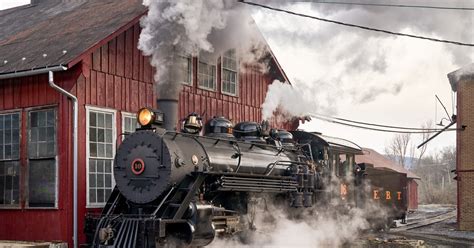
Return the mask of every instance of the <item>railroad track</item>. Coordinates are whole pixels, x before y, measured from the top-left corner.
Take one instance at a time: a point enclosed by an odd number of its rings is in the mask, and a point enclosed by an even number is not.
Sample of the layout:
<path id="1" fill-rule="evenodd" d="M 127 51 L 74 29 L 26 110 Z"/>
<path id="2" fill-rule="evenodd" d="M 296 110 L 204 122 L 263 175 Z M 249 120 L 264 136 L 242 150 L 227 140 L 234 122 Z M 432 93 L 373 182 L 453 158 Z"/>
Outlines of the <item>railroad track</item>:
<path id="1" fill-rule="evenodd" d="M 452 218 L 456 216 L 456 210 L 452 210 L 452 211 L 432 217 L 422 220 L 412 223 L 393 229 L 389 231 L 393 233 L 401 232 L 426 226 L 436 223 Z"/>
<path id="2" fill-rule="evenodd" d="M 452 218 L 456 217 L 456 210 L 451 211 L 422 220 L 397 228 L 391 229 L 389 233 L 396 235 L 403 236 L 409 239 L 413 239 L 424 240 L 428 244 L 440 245 L 452 247 L 474 247 L 474 241 L 472 240 L 464 239 L 441 234 L 428 233 L 416 229 L 430 225 Z"/>

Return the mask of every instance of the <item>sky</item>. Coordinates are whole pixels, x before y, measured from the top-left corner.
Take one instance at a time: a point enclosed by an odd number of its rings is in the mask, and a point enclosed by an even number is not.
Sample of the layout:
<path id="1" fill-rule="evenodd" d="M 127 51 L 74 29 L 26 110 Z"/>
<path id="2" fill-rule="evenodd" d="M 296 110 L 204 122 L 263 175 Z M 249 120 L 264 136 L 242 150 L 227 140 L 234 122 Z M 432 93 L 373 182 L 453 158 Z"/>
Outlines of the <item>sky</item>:
<path id="1" fill-rule="evenodd" d="M 290 102 L 289 108 L 297 108 L 303 105 L 310 108 L 311 112 L 366 122 L 399 126 L 417 127 L 426 122 L 438 123 L 446 115 L 435 99 L 435 94 L 439 96 L 448 109 L 449 115 L 453 114 L 453 96 L 446 75 L 451 72 L 474 61 L 474 49 L 470 48 L 372 32 L 346 27 L 262 9 L 255 7 L 249 7 L 258 26 L 294 86 L 302 96 L 300 102 Z M 255 1 L 305 14 L 393 31 L 453 40 L 474 44 L 474 11 L 445 10 L 325 4 L 305 2 L 265 1 Z M 370 147 L 382 153 L 394 134 L 369 131 L 314 120 L 299 127 L 306 130 L 317 131 L 327 135 L 345 138 L 353 141 L 363 147 Z M 396 0 L 390 1 L 352 0 L 347 2 L 380 3 L 460 7 L 474 7 L 474 0 Z M 455 145 L 455 132 L 445 132 L 428 144 L 428 153 L 433 153 L 445 146 Z M 0 10 L 29 3 L 29 0 L 0 0 Z M 413 144 L 418 145 L 421 141 L 420 135 L 412 135 Z"/>
<path id="2" fill-rule="evenodd" d="M 0 10 L 6 9 L 22 5 L 29 4 L 30 2 L 30 0 L 0 0 Z"/>
<path id="3" fill-rule="evenodd" d="M 272 11 L 251 7 L 254 19 L 289 78 L 294 87 L 305 93 L 300 102 L 292 102 L 290 108 L 297 108 L 302 105 L 310 105 L 313 113 L 317 113 L 365 122 L 408 127 L 419 127 L 428 121 L 439 123 L 446 114 L 435 98 L 436 93 L 446 106 L 449 114 L 453 114 L 453 95 L 447 78 L 447 74 L 474 61 L 474 49 L 470 48 L 366 31 Z M 293 2 L 279 5 L 274 1 L 267 1 L 262 3 L 305 14 L 398 32 L 459 41 L 467 43 L 474 43 L 474 11 L 445 10 L 341 5 Z M 327 135 L 341 137 L 351 140 L 363 147 L 370 147 L 382 153 L 395 134 L 370 131 L 314 120 L 299 127 L 306 130 L 317 131 Z M 402 4 L 461 7 L 474 7 L 474 1 L 392 1 L 389 3 Z M 434 153 L 447 145 L 455 145 L 455 132 L 444 132 L 428 144 L 427 153 Z M 413 145 L 421 144 L 421 134 L 412 135 Z M 384 1 L 363 0 L 358 2 L 369 3 L 383 3 Z"/>

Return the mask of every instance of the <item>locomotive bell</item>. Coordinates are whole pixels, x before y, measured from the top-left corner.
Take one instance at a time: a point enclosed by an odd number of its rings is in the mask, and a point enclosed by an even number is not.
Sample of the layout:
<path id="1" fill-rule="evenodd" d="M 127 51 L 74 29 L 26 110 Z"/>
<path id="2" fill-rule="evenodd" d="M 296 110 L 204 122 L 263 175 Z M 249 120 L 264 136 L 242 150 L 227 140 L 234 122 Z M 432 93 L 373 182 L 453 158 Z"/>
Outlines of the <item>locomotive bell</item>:
<path id="1" fill-rule="evenodd" d="M 194 112 L 190 114 L 184 119 L 182 131 L 186 133 L 194 134 L 198 134 L 202 129 L 202 120 L 200 116 L 196 113 L 195 114 Z"/>

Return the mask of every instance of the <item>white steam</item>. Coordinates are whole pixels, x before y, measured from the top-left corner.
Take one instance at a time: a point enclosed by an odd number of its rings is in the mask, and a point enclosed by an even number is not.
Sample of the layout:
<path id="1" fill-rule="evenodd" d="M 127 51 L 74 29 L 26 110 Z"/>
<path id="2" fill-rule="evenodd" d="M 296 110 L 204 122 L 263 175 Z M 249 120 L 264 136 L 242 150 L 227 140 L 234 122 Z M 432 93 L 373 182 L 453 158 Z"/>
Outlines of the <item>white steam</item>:
<path id="1" fill-rule="evenodd" d="M 179 74 L 175 69 L 180 55 L 203 56 L 207 63 L 216 64 L 220 56 L 229 49 L 236 49 L 237 57 L 241 65 L 259 65 L 264 71 L 267 67 L 262 59 L 268 52 L 263 38 L 256 27 L 254 21 L 243 6 L 232 0 L 209 0 L 203 1 L 185 0 L 181 1 L 167 0 L 146 0 L 142 3 L 149 8 L 148 14 L 141 20 L 142 31 L 140 35 L 138 47 L 146 56 L 151 56 L 151 63 L 156 70 L 154 78 L 158 86 L 157 91 L 160 96 L 176 97 L 181 89 Z"/>
<path id="2" fill-rule="evenodd" d="M 307 84 L 302 82 L 297 81 L 292 85 L 275 80 L 268 88 L 264 103 L 262 105 L 262 117 L 265 121 L 271 119 L 273 116 L 300 117 L 304 116 L 316 111 L 316 108 L 319 112 L 330 113 L 335 112 L 332 106 L 328 104 L 329 96 L 320 94 L 322 91 L 312 90 L 317 87 L 311 88 L 307 87 Z M 313 83 L 316 87 L 317 82 Z"/>
<path id="3" fill-rule="evenodd" d="M 387 216 L 386 208 L 368 198 L 360 198 L 356 208 L 354 198 L 341 199 L 340 187 L 343 182 L 334 177 L 325 187 L 326 197 L 317 198 L 317 204 L 310 208 L 291 208 L 283 203 L 278 204 L 273 202 L 271 196 L 256 195 L 248 201 L 252 203 L 249 207 L 249 213 L 244 217 L 255 226 L 255 230 L 251 231 L 246 230 L 244 239 L 235 238 L 230 239 L 218 238 L 209 246 L 214 247 L 308 247 L 316 248 L 321 247 L 343 247 L 359 239 L 362 232 L 369 229 L 376 230 L 376 226 L 385 223 Z M 370 189 L 369 185 L 363 185 L 358 191 L 370 196 Z"/>

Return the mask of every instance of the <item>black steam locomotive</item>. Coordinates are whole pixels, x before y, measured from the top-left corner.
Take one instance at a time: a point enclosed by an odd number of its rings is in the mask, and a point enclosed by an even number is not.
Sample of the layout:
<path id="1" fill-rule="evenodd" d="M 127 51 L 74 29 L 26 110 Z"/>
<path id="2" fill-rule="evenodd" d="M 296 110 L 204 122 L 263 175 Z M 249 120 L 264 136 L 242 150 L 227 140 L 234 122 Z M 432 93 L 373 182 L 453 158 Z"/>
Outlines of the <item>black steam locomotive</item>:
<path id="1" fill-rule="evenodd" d="M 197 114 L 190 114 L 184 122 L 182 132 L 174 132 L 163 128 L 165 116 L 160 112 L 144 108 L 136 115 L 141 127 L 127 137 L 118 149 L 114 162 L 114 173 L 116 185 L 100 217 L 88 216 L 85 229 L 89 244 L 94 247 L 157 247 L 170 245 L 198 247 L 208 245 L 218 235 L 234 235 L 248 228 L 245 218 L 241 218 L 247 211 L 249 196 L 257 194 L 270 195 L 294 208 L 310 207 L 325 198 L 324 189 L 332 177 L 339 177 L 341 184 L 340 198 L 344 200 L 356 197 L 355 190 L 363 178 L 365 168 L 357 167 L 354 161 L 354 155 L 360 152 L 360 147 L 350 142 L 330 142 L 319 134 L 300 131 L 271 130 L 255 122 L 242 122 L 233 127 L 231 122 L 222 117 L 214 118 L 205 125 L 205 135 L 199 135 L 202 125 L 200 118 Z"/>

